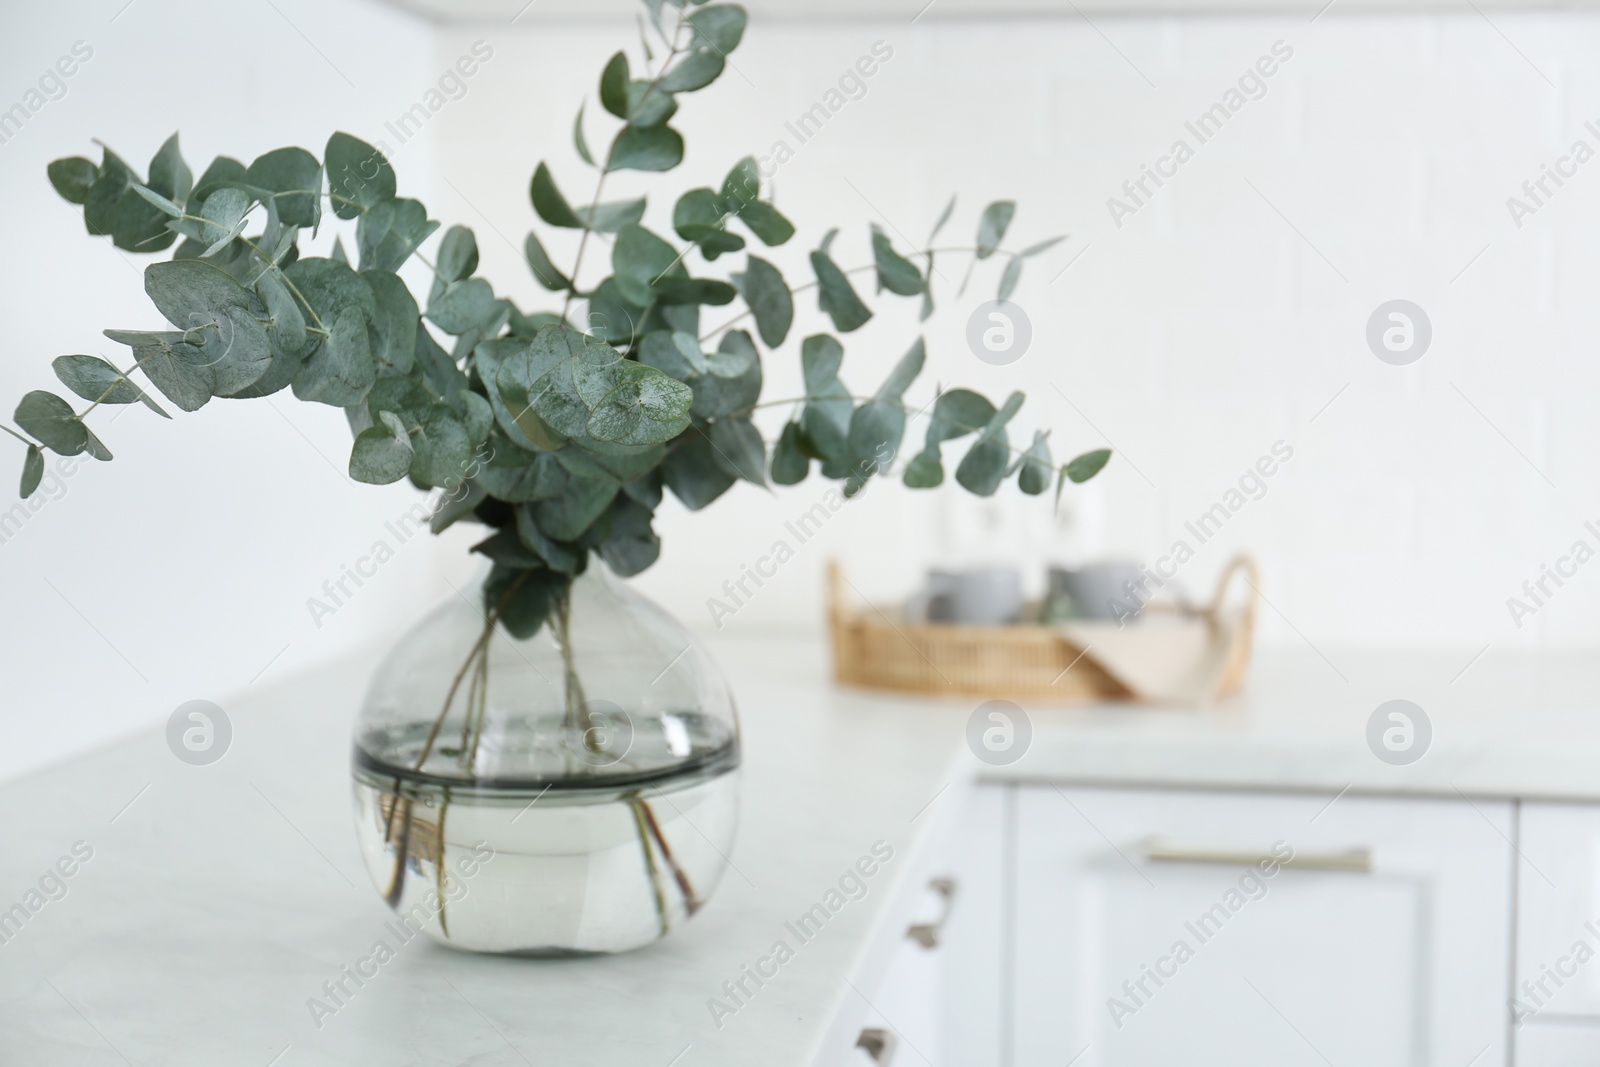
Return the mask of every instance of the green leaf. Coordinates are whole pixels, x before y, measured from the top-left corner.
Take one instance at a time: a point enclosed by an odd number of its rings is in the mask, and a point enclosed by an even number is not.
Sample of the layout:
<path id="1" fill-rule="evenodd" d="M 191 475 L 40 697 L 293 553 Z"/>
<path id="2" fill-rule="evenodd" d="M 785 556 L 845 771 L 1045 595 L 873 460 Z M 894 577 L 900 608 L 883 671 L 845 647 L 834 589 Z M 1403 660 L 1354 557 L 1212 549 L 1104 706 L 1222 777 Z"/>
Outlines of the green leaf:
<path id="1" fill-rule="evenodd" d="M 853 412 L 848 433 L 848 456 L 852 466 L 851 477 L 860 481 L 889 467 L 898 451 L 903 436 L 906 420 L 905 409 L 897 403 L 874 399 L 863 404 Z"/>
<path id="2" fill-rule="evenodd" d="M 171 401 L 182 410 L 192 412 L 205 405 L 214 394 L 215 378 L 214 369 L 204 350 L 183 341 L 186 334 L 177 332 L 159 333 L 153 332 L 108 330 L 104 333 L 112 340 L 132 346 L 134 358 L 151 382 Z"/>
<path id="3" fill-rule="evenodd" d="M 590 333 L 597 339 L 614 345 L 629 346 L 643 333 L 645 321 L 645 308 L 625 299 L 614 277 L 607 278 L 588 296 L 587 323 Z"/>
<path id="4" fill-rule="evenodd" d="M 737 481 L 737 476 L 729 472 L 716 462 L 709 438 L 696 427 L 684 441 L 668 454 L 661 467 L 666 484 L 689 510 L 697 511 L 714 501 Z"/>
<path id="5" fill-rule="evenodd" d="M 479 253 L 473 232 L 467 227 L 457 225 L 451 227 L 445 234 L 439 247 L 436 264 L 436 277 L 447 283 L 469 278 L 477 269 L 479 264 Z"/>
<path id="6" fill-rule="evenodd" d="M 639 222 L 646 208 L 646 200 L 641 198 L 635 200 L 614 202 L 576 208 L 575 214 L 581 224 L 596 232 L 612 234 L 628 224 Z"/>
<path id="7" fill-rule="evenodd" d="M 675 231 L 686 240 L 694 240 L 693 232 L 716 229 L 722 224 L 724 216 L 721 199 L 710 188 L 700 187 L 688 191 L 681 195 L 674 207 L 673 224 Z"/>
<path id="8" fill-rule="evenodd" d="M 672 93 L 694 91 L 704 87 L 714 81 L 723 71 L 726 61 L 722 54 L 710 49 L 698 49 L 687 54 L 659 79 L 659 89 Z"/>
<path id="9" fill-rule="evenodd" d="M 453 488 L 461 484 L 469 472 L 474 448 L 466 428 L 453 411 L 444 404 L 434 404 L 413 441 L 414 452 L 410 466 L 410 476 L 425 486 Z"/>
<path id="10" fill-rule="evenodd" d="M 943 441 L 958 438 L 966 434 L 983 430 L 995 415 L 995 408 L 985 397 L 967 389 L 955 389 L 940 393 L 934 405 L 927 432 L 927 446 L 932 447 Z"/>
<path id="11" fill-rule="evenodd" d="M 819 334 L 806 338 L 802 345 L 802 367 L 806 393 L 809 398 L 802 411 L 801 426 L 804 436 L 824 458 L 844 459 L 848 446 L 847 437 L 854 406 L 849 391 L 838 378 L 838 371 L 842 362 L 843 348 L 834 337 Z"/>
<path id="12" fill-rule="evenodd" d="M 247 168 L 240 162 L 229 157 L 217 156 L 211 163 L 193 187 L 189 199 L 196 203 L 202 203 L 215 190 L 225 184 L 255 184 L 248 182 Z"/>
<path id="13" fill-rule="evenodd" d="M 998 249 L 1015 212 L 1015 202 L 1007 200 L 990 203 L 985 209 L 981 217 L 978 231 L 976 257 L 981 260 L 986 258 Z"/>
<path id="14" fill-rule="evenodd" d="M 768 247 L 778 246 L 788 241 L 795 233 L 795 227 L 773 205 L 760 201 L 755 201 L 745 205 L 738 214 L 740 221 L 748 228 Z"/>
<path id="15" fill-rule="evenodd" d="M 174 133 L 166 140 L 153 158 L 150 165 L 148 187 L 171 200 L 182 203 L 188 200 L 193 184 L 192 172 L 181 156 L 178 133 Z"/>
<path id="16" fill-rule="evenodd" d="M 42 451 L 37 445 L 29 444 L 26 451 L 24 464 L 20 482 L 20 496 L 25 499 L 31 496 L 41 483 L 45 468 Z"/>
<path id="17" fill-rule="evenodd" d="M 1023 263 L 1023 256 L 1017 255 L 1011 257 L 1003 271 L 998 290 L 997 299 L 1002 302 L 1007 301 L 1015 289 L 1019 279 Z"/>
<path id="18" fill-rule="evenodd" d="M 719 306 L 731 303 L 738 295 L 738 290 L 728 283 L 716 279 L 684 277 L 679 271 L 674 270 L 656 281 L 651 288 L 662 305 L 696 305 L 701 304 Z"/>
<path id="19" fill-rule="evenodd" d="M 491 439 L 488 459 L 478 467 L 473 479 L 497 499 L 512 503 L 530 502 L 556 495 L 565 483 L 565 475 L 552 454 L 528 452 L 497 436 Z"/>
<path id="20" fill-rule="evenodd" d="M 682 160 L 684 148 L 683 137 L 668 126 L 635 127 L 629 124 L 620 131 L 612 146 L 608 170 L 667 171 L 678 165 Z"/>
<path id="21" fill-rule="evenodd" d="M 574 120 L 573 131 L 573 139 L 575 148 L 579 156 L 583 161 L 591 166 L 596 166 L 595 162 L 587 144 L 583 129 L 583 116 L 586 104 L 581 104 Z"/>
<path id="22" fill-rule="evenodd" d="M 53 368 L 59 379 L 77 395 L 92 402 L 107 404 L 126 404 L 141 402 L 163 417 L 171 417 L 122 372 L 100 357 L 89 355 L 64 355 L 53 361 Z"/>
<path id="23" fill-rule="evenodd" d="M 326 338 L 296 375 L 293 384 L 295 395 L 301 400 L 318 402 L 348 408 L 364 399 L 376 379 L 376 367 L 371 353 L 366 315 L 358 307 L 346 307 L 339 312 Z"/>
<path id="24" fill-rule="evenodd" d="M 37 390 L 26 394 L 16 409 L 14 417 L 17 425 L 43 445 L 62 455 L 76 455 L 88 449 L 89 431 L 65 400 L 50 392 Z"/>
<path id="25" fill-rule="evenodd" d="M 750 204 L 759 201 L 760 187 L 760 173 L 758 165 L 753 157 L 747 156 L 739 160 L 725 177 L 721 190 L 721 197 L 729 212 L 737 213 Z"/>
<path id="26" fill-rule="evenodd" d="M 1040 495 L 1050 486 L 1053 464 L 1047 438 L 1048 434 L 1042 431 L 1036 431 L 1030 447 L 1022 457 L 1019 478 L 1019 486 L 1022 491 L 1030 495 Z"/>
<path id="27" fill-rule="evenodd" d="M 1084 453 L 1076 457 L 1061 468 L 1063 474 L 1075 484 L 1081 484 L 1091 479 L 1105 467 L 1112 455 L 1110 449 L 1101 449 Z"/>
<path id="28" fill-rule="evenodd" d="M 575 573 L 584 557 L 584 550 L 573 545 L 564 543 L 548 535 L 539 525 L 534 507 L 524 506 L 516 508 L 516 531 L 518 543 L 533 555 L 538 564 L 563 573 Z M 551 498 L 557 497 L 565 492 L 571 479 L 564 474 L 559 489 Z"/>
<path id="29" fill-rule="evenodd" d="M 164 213 L 174 218 L 184 216 L 184 209 L 180 206 L 151 189 L 141 185 L 130 186 L 135 193 Z"/>
<path id="30" fill-rule="evenodd" d="M 628 119 L 628 88 L 631 77 L 629 62 L 625 52 L 619 50 L 608 62 L 602 73 L 599 85 L 599 92 L 602 105 L 608 112 L 620 119 Z"/>
<path id="31" fill-rule="evenodd" d="M 831 317 L 837 330 L 848 333 L 864 325 L 872 316 L 872 312 L 861 302 L 844 273 L 838 268 L 825 250 L 816 250 L 809 255 L 818 282 L 819 308 Z"/>
<path id="32" fill-rule="evenodd" d="M 950 218 L 956 203 L 956 196 L 953 194 L 930 231 L 927 245 L 931 250 L 934 240 Z"/>
<path id="33" fill-rule="evenodd" d="M 694 34 L 691 45 L 696 48 L 708 48 L 725 55 L 738 47 L 747 23 L 747 15 L 742 7 L 732 4 L 718 4 L 700 8 L 686 18 Z"/>
<path id="34" fill-rule="evenodd" d="M 748 415 L 737 418 L 720 418 L 711 424 L 710 437 L 716 459 L 726 470 L 756 485 L 765 487 L 767 460 L 765 442 Z"/>
<path id="35" fill-rule="evenodd" d="M 527 505 L 542 532 L 559 541 L 573 541 L 581 537 L 588 528 L 607 511 L 620 488 L 617 484 L 579 477 L 570 477 L 560 495 Z"/>
<path id="36" fill-rule="evenodd" d="M 682 274 L 678 251 L 670 244 L 639 225 L 627 225 L 619 231 L 612 250 L 612 264 L 617 288 L 624 298 L 639 306 L 646 306 L 656 298 L 653 283 L 670 271 Z"/>
<path id="37" fill-rule="evenodd" d="M 544 288 L 554 291 L 561 291 L 568 288 L 570 284 L 569 279 L 554 266 L 543 246 L 534 232 L 530 231 L 525 240 L 524 250 L 525 256 L 535 278 Z"/>
<path id="38" fill-rule="evenodd" d="M 53 161 L 48 165 L 47 172 L 50 182 L 60 196 L 69 202 L 78 205 L 83 205 L 87 200 L 91 189 L 98 176 L 98 169 L 92 161 L 82 157 L 70 157 Z"/>
<path id="39" fill-rule="evenodd" d="M 942 462 L 938 449 L 926 449 L 918 454 L 905 466 L 902 478 L 903 482 L 908 488 L 917 489 L 933 488 L 943 483 L 944 477 Z"/>
<path id="40" fill-rule="evenodd" d="M 763 377 L 763 369 L 753 341 L 745 331 L 729 331 L 723 335 L 719 348 L 720 357 L 744 360 L 746 369 L 735 378 L 710 373 L 693 382 L 694 404 L 691 413 L 697 419 L 710 419 L 750 409 L 759 399 Z M 718 358 L 713 356 L 708 362 L 708 366 Z"/>
<path id="41" fill-rule="evenodd" d="M 618 495 L 612 506 L 610 529 L 599 548 L 600 555 L 615 574 L 621 577 L 631 577 L 648 568 L 660 557 L 661 541 L 651 527 L 652 513 L 650 509 L 624 495 Z"/>
<path id="42" fill-rule="evenodd" d="M 876 269 L 877 283 L 880 290 L 886 289 L 898 295 L 913 295 L 923 292 L 924 280 L 916 266 L 893 250 L 889 237 L 874 223 L 871 228 L 871 239 Z"/>
<path id="43" fill-rule="evenodd" d="M 397 271 L 438 227 L 438 222 L 427 219 L 425 206 L 415 200 L 402 198 L 383 201 L 368 208 L 361 216 L 357 226 L 357 240 L 359 260 L 362 270 Z"/>
<path id="44" fill-rule="evenodd" d="M 995 413 L 957 468 L 956 479 L 961 486 L 976 495 L 988 497 L 994 493 L 1010 468 L 1010 456 L 1009 441 L 1005 426 L 1021 407 L 1024 399 L 1023 394 L 1014 391 L 1004 406 Z"/>
<path id="45" fill-rule="evenodd" d="M 418 307 L 405 283 L 395 273 L 379 270 L 363 270 L 359 276 L 374 296 L 374 309 L 370 319 L 372 354 L 380 365 L 380 370 L 403 374 L 410 371 L 415 361 L 416 336 L 420 328 Z"/>
<path id="46" fill-rule="evenodd" d="M 875 395 L 877 399 L 898 401 L 923 368 L 925 361 L 925 347 L 923 339 L 919 337 L 905 355 L 899 360 Z"/>
<path id="47" fill-rule="evenodd" d="M 471 551 L 485 556 L 497 563 L 516 568 L 537 570 L 545 567 L 545 560 L 526 545 L 516 531 L 509 528 L 502 528 L 492 536 L 472 546 Z M 525 509 L 517 509 L 519 521 Z"/>
<path id="48" fill-rule="evenodd" d="M 348 134 L 336 132 L 329 139 L 324 154 L 334 214 L 341 219 L 351 219 L 377 204 L 395 198 L 397 188 L 395 174 L 387 159 L 378 149 Z"/>
<path id="49" fill-rule="evenodd" d="M 530 570 L 496 565 L 484 587 L 486 616 L 498 611 L 500 624 L 511 636 L 519 640 L 531 639 L 547 620 L 558 597 L 564 596 L 569 584 L 569 577 L 547 570 Z"/>
<path id="50" fill-rule="evenodd" d="M 204 221 L 194 236 L 207 247 L 202 256 L 211 256 L 229 243 L 243 231 L 245 217 L 253 203 L 250 194 L 238 188 L 226 187 L 217 190 L 207 197 L 200 209 L 199 215 Z"/>
<path id="51" fill-rule="evenodd" d="M 485 279 L 475 277 L 448 284 L 428 305 L 427 318 L 449 334 L 459 336 L 484 323 L 496 313 L 496 302 L 492 287 Z"/>
<path id="52" fill-rule="evenodd" d="M 537 166 L 530 185 L 530 196 L 537 214 L 549 225 L 566 228 L 582 228 L 583 224 L 559 190 L 546 164 L 542 162 Z"/>
<path id="53" fill-rule="evenodd" d="M 219 268 L 197 260 L 176 260 L 151 264 L 145 271 L 145 290 L 170 323 L 186 332 L 185 341 L 201 349 L 211 366 L 216 394 L 226 396 L 248 387 L 263 376 L 272 364 L 272 346 L 259 316 L 266 310 L 257 296 Z"/>
<path id="54" fill-rule="evenodd" d="M 809 473 L 810 459 L 800 447 L 799 440 L 801 430 L 797 421 L 786 424 L 774 448 L 770 468 L 770 474 L 773 482 L 780 485 L 793 485 L 804 481 Z"/>
<path id="55" fill-rule="evenodd" d="M 655 444 L 668 441 L 687 428 L 694 394 L 690 387 L 654 369 L 633 361 L 621 361 L 615 368 L 619 381 L 595 406 L 587 424 L 588 436 L 596 440 L 631 445 Z"/>
<path id="56" fill-rule="evenodd" d="M 656 369 L 682 382 L 687 382 L 705 373 L 708 367 L 705 355 L 700 349 L 697 341 L 692 335 L 664 330 L 653 330 L 645 335 L 641 342 L 637 357 L 640 362 Z"/>
<path id="57" fill-rule="evenodd" d="M 349 463 L 349 474 L 354 480 L 370 484 L 386 484 L 398 481 L 406 476 L 412 464 L 413 450 L 407 428 L 399 417 L 387 411 L 378 412 L 377 423 L 356 436 Z"/>
<path id="58" fill-rule="evenodd" d="M 671 92 L 648 81 L 636 80 L 629 83 L 628 90 L 627 119 L 635 127 L 649 127 L 658 126 L 669 120 L 677 111 L 678 105 Z"/>
<path id="59" fill-rule="evenodd" d="M 249 184 L 271 192 L 281 221 L 287 226 L 314 227 L 320 223 L 321 210 L 322 167 L 316 158 L 303 148 L 287 147 L 267 152 L 253 161 L 243 179 Z"/>
<path id="60" fill-rule="evenodd" d="M 1037 255 L 1054 246 L 1066 238 L 1065 236 L 1057 236 L 1037 243 L 1022 250 L 1018 255 L 1025 258 Z"/>
<path id="61" fill-rule="evenodd" d="M 755 318 L 763 342 L 770 348 L 775 348 L 783 343 L 792 324 L 794 311 L 792 296 L 779 270 L 769 262 L 749 254 L 741 285 L 742 293 Z"/>

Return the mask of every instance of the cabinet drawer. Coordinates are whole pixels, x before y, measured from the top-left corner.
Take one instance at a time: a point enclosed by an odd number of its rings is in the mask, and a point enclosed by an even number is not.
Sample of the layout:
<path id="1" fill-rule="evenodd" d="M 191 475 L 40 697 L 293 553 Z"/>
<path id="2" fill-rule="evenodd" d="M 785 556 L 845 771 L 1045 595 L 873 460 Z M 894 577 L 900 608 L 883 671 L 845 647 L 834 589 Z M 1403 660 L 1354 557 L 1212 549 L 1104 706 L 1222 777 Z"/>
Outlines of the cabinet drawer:
<path id="1" fill-rule="evenodd" d="M 1518 940 L 1515 1005 L 1519 1019 L 1545 1021 L 1560 1015 L 1594 1016 L 1600 1022 L 1600 920 L 1600 806 L 1525 802 L 1521 807 L 1519 848 L 1523 857 L 1518 882 Z M 1599 1028 L 1587 1034 L 1600 1050 Z M 1599 1050 L 1588 1062 L 1600 1062 Z"/>
<path id="2" fill-rule="evenodd" d="M 1018 787 L 1015 1064 L 1076 1062 L 1078 1067 L 1140 1067 L 1155 1063 L 1211 1064 L 1328 1062 L 1372 1067 L 1506 1063 L 1512 814 L 1509 804 L 1321 797 L 1034 787 Z"/>

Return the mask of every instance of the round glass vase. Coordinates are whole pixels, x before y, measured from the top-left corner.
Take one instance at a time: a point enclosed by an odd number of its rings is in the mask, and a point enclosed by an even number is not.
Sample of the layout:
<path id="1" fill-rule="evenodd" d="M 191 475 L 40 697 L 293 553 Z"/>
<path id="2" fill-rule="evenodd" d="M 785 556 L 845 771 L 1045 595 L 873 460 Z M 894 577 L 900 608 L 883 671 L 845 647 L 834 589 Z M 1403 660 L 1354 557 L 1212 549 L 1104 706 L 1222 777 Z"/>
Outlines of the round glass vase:
<path id="1" fill-rule="evenodd" d="M 401 639 L 378 668 L 354 731 L 353 771 L 356 827 L 364 859 L 375 885 L 406 927 L 453 947 L 482 952 L 551 956 L 622 952 L 653 942 L 684 922 L 706 901 L 724 872 L 736 824 L 740 743 L 735 705 L 720 673 L 685 628 L 593 560 L 535 636 L 522 641 L 486 621 L 481 587 L 447 601 Z"/>

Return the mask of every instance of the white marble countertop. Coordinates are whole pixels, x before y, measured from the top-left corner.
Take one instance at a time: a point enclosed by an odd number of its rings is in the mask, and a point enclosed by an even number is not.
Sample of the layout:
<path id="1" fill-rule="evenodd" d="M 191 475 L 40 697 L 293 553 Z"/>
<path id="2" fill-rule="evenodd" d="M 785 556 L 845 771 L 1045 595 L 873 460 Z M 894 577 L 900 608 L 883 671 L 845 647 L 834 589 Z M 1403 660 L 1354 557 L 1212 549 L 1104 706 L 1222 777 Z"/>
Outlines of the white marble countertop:
<path id="1" fill-rule="evenodd" d="M 1027 708 L 1034 732 L 1028 751 L 1010 767 L 983 767 L 965 749 L 972 699 L 914 700 L 838 690 L 828 684 L 824 649 L 808 642 L 722 641 L 711 645 L 740 698 L 745 747 L 741 824 L 730 871 L 708 906 L 685 929 L 638 953 L 576 961 L 531 961 L 468 955 L 415 940 L 318 1028 L 306 1001 L 370 948 L 390 914 L 366 881 L 351 829 L 347 733 L 373 660 L 360 659 L 225 703 L 236 732 L 227 756 L 207 768 L 180 763 L 153 732 L 1 786 L 0 913 L 20 902 L 78 841 L 94 853 L 16 932 L 0 926 L 0 1061 L 41 1065 L 517 1065 L 808 1065 L 850 1031 L 883 964 L 873 933 L 900 930 L 923 875 L 920 864 L 972 778 L 1090 784 L 1600 800 L 1600 655 L 1543 656 L 1285 651 L 1260 656 L 1248 694 L 1209 710 Z M 880 839 L 897 850 L 861 900 L 848 905 L 734 1016 L 715 1024 L 706 1004 Z M 1366 748 L 1365 721 L 1379 703 L 1398 696 L 1418 703 L 1433 721 L 1431 750 L 1412 766 L 1387 766 Z"/>

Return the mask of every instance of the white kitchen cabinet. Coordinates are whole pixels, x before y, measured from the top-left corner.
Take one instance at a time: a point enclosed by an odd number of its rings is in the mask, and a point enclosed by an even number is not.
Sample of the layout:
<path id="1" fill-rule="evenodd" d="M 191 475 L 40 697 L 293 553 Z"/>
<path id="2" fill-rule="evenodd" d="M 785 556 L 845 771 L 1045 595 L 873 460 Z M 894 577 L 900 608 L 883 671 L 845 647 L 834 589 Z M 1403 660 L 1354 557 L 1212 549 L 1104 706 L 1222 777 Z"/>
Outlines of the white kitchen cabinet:
<path id="1" fill-rule="evenodd" d="M 1525 802 L 1521 807 L 1519 848 L 1522 854 L 1518 898 L 1517 1009 L 1525 1028 L 1574 1016 L 1589 1016 L 1590 1063 L 1600 1062 L 1600 930 L 1600 806 Z"/>
<path id="2" fill-rule="evenodd" d="M 1014 836 L 1014 994 L 1001 1021 L 1000 1066 L 1142 1067 L 1167 1063 L 1235 1067 L 1239 1064 L 1485 1067 L 1507 1063 L 1513 810 L 1507 803 L 1428 800 L 1255 794 L 1001 786 L 1016 793 Z M 1357 865 L 1364 849 L 1371 869 L 1326 869 Z M 1273 853 L 1292 862 L 1272 866 Z M 1267 875 L 1253 857 L 1267 858 Z"/>

